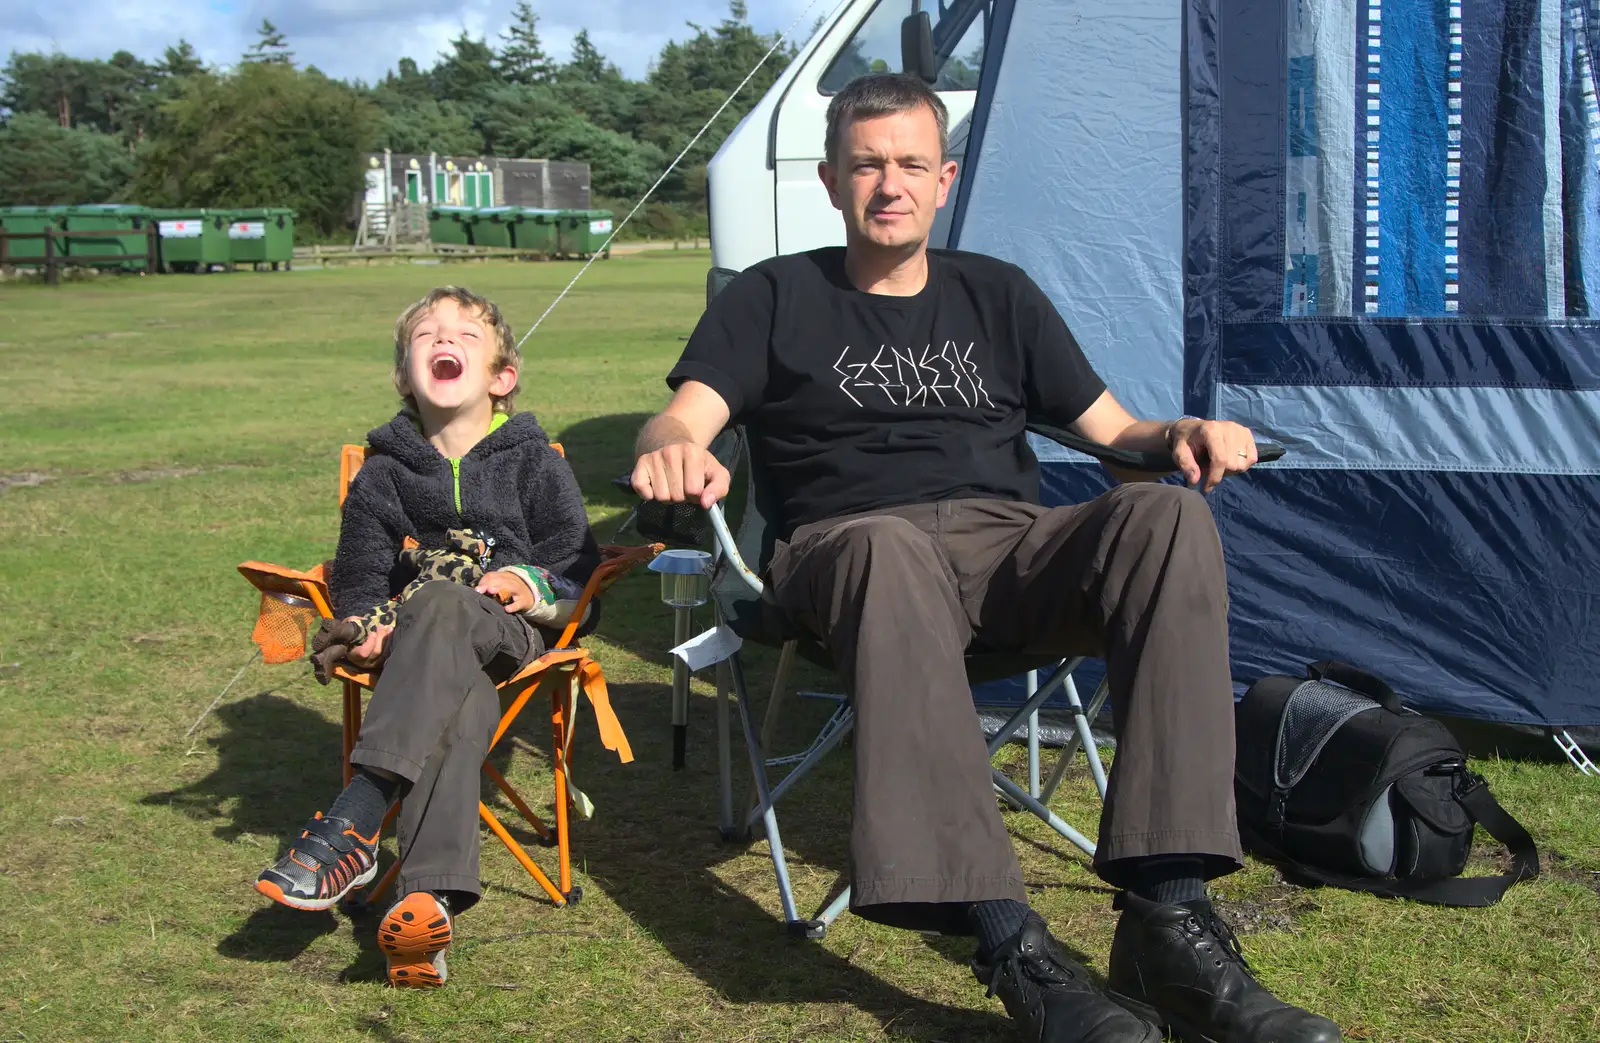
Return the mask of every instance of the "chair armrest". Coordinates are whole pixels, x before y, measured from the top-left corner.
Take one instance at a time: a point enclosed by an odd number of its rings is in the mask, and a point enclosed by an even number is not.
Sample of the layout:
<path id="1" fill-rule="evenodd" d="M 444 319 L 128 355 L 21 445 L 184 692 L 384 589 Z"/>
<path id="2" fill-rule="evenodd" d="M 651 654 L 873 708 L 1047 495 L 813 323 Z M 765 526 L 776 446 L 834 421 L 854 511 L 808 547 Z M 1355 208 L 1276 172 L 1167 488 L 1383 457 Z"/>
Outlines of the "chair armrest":
<path id="1" fill-rule="evenodd" d="M 1169 473 L 1176 469 L 1168 453 L 1116 448 L 1084 437 L 1071 431 L 1031 420 L 1026 426 L 1028 430 L 1058 444 L 1093 457 L 1104 463 L 1132 470 L 1153 473 Z M 1271 462 L 1281 458 L 1286 450 L 1275 443 L 1257 442 L 1258 462 Z"/>
<path id="2" fill-rule="evenodd" d="M 737 548 L 737 542 L 728 526 L 723 505 L 719 502 L 704 510 L 704 517 L 709 520 L 718 549 L 728 561 L 741 581 L 759 596 L 764 592 L 764 584 L 743 559 Z M 639 532 L 649 538 L 660 535 L 670 538 L 675 542 L 695 544 L 702 542 L 698 532 L 684 532 L 687 526 L 680 524 L 685 514 L 699 514 L 701 510 L 695 502 L 670 503 L 647 501 L 661 508 L 665 530 L 646 532 L 647 525 L 637 522 Z M 612 484 L 629 494 L 636 495 L 631 482 L 631 474 L 612 479 Z"/>
<path id="3" fill-rule="evenodd" d="M 707 510 L 713 528 L 715 532 L 719 548 L 734 569 L 737 576 L 759 597 L 764 594 L 764 585 L 753 570 L 749 568 L 738 551 L 737 544 L 727 524 L 722 504 L 718 502 L 711 505 Z"/>
<path id="4" fill-rule="evenodd" d="M 645 562 L 665 548 L 663 544 L 653 543 L 648 545 L 627 547 L 608 545 L 601 548 L 602 560 L 592 573 L 575 606 L 571 618 L 564 628 L 554 650 L 567 649 L 583 622 L 585 611 L 592 601 L 638 564 Z"/>

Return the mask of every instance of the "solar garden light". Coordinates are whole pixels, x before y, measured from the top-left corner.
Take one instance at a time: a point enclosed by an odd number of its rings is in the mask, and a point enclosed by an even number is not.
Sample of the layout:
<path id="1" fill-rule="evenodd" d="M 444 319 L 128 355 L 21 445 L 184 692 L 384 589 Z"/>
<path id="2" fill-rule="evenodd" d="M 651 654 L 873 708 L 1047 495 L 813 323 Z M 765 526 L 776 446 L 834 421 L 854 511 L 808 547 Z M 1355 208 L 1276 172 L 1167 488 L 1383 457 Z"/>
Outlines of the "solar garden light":
<path id="1" fill-rule="evenodd" d="M 706 603 L 709 595 L 711 555 L 704 551 L 689 549 L 670 549 L 659 553 L 647 567 L 661 575 L 661 601 L 674 611 L 674 648 L 690 639 L 692 610 Z M 674 655 L 672 688 L 673 768 L 678 771 L 685 766 L 688 702 L 690 671 L 687 663 L 680 657 Z"/>

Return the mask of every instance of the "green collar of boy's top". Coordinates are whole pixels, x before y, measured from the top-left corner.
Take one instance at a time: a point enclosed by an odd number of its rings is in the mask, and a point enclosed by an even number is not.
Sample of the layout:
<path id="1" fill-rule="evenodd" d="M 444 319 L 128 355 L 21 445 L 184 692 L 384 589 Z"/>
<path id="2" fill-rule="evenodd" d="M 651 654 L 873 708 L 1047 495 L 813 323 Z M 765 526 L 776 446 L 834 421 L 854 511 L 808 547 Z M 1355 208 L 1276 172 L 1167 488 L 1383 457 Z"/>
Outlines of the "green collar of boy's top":
<path id="1" fill-rule="evenodd" d="M 506 423 L 510 415 L 496 410 L 493 414 L 485 436 L 494 432 Z M 407 414 L 420 435 L 425 436 L 420 419 L 417 415 L 413 414 L 408 411 Z M 461 458 L 446 458 L 457 461 Z"/>
<path id="2" fill-rule="evenodd" d="M 452 472 L 453 498 L 455 508 L 459 516 L 462 509 L 460 482 L 460 469 L 462 457 L 446 457 Z M 505 424 L 509 418 L 509 414 L 496 410 L 493 415 L 484 437 L 492 433 Z M 424 434 L 419 416 L 407 412 L 419 434 Z"/>

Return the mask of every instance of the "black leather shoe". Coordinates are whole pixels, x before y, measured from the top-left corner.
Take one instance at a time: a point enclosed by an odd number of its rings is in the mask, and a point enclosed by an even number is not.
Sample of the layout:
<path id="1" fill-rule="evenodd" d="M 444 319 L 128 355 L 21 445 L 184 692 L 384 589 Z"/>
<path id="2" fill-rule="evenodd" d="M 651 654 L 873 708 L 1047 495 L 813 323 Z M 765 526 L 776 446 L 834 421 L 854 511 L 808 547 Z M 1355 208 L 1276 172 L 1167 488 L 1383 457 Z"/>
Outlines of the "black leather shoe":
<path id="1" fill-rule="evenodd" d="M 1334 1022 L 1282 1002 L 1253 978 L 1231 929 L 1214 912 L 1198 913 L 1183 905 L 1162 905 L 1123 891 L 1113 905 L 1122 911 L 1111 949 L 1108 995 L 1122 1006 L 1166 1028 L 1186 1043 L 1336 1043 L 1343 1038 Z"/>
<path id="2" fill-rule="evenodd" d="M 987 961 L 973 960 L 972 968 L 979 981 L 988 986 L 988 996 L 998 996 L 1028 1043 L 1159 1043 L 1161 1038 L 1156 1029 L 1105 997 L 1095 988 L 1085 969 L 1069 960 L 1040 917 L 1030 911 L 1021 929 Z"/>

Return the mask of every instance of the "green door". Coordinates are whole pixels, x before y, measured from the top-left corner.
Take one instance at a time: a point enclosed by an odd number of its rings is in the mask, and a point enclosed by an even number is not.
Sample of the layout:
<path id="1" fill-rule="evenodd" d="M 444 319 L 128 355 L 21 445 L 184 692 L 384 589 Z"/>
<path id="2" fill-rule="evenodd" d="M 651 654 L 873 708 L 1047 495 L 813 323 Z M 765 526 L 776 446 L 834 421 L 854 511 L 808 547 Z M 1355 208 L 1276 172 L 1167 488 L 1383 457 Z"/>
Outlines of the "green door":
<path id="1" fill-rule="evenodd" d="M 494 205 L 493 172 L 483 172 L 478 175 L 480 205 L 487 207 Z"/>
<path id="2" fill-rule="evenodd" d="M 464 180 L 464 205 L 469 208 L 476 208 L 478 205 L 478 178 L 469 174 Z"/>
<path id="3" fill-rule="evenodd" d="M 436 206 L 449 203 L 446 192 L 446 175 L 441 172 L 436 172 L 434 176 L 434 195 L 433 202 Z"/>
<path id="4" fill-rule="evenodd" d="M 421 201 L 420 193 L 421 189 L 421 171 L 409 170 L 406 173 L 406 195 L 409 202 L 415 203 Z"/>

